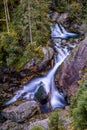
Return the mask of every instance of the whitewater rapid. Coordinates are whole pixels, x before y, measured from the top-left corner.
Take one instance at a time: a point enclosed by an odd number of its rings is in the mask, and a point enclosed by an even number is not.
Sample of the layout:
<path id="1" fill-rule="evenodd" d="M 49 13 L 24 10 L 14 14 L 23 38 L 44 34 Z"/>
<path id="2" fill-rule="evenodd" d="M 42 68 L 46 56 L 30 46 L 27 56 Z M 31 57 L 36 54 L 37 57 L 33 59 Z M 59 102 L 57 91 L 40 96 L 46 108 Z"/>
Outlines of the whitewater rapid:
<path id="1" fill-rule="evenodd" d="M 42 83 L 47 95 L 50 94 L 49 98 L 50 106 L 51 104 L 51 109 L 53 110 L 58 107 L 58 108 L 62 108 L 67 104 L 64 97 L 63 93 L 59 93 L 55 85 L 54 78 L 56 72 L 60 66 L 65 60 L 70 53 L 69 49 L 68 51 L 68 46 L 62 47 L 62 41 L 61 43 L 57 43 L 57 41 L 54 45 L 54 47 L 57 53 L 59 53 L 55 56 L 54 60 L 55 64 L 53 68 L 49 71 L 47 75 L 43 77 L 34 79 L 27 84 L 28 85 L 23 86 L 23 88 L 19 90 L 14 93 L 14 97 L 13 97 L 8 101 L 4 104 L 7 105 L 8 105 L 20 99 L 21 96 L 23 100 L 35 100 L 35 94 L 38 90 L 40 86 L 40 83 Z M 60 24 L 55 24 L 55 26 L 51 27 L 51 37 L 54 38 L 67 39 L 67 37 L 72 37 L 72 38 L 76 36 L 78 34 L 72 33 L 67 32 L 61 24 L 59 25 Z M 73 49 L 76 46 L 72 46 Z M 45 104 L 48 105 L 48 102 Z"/>

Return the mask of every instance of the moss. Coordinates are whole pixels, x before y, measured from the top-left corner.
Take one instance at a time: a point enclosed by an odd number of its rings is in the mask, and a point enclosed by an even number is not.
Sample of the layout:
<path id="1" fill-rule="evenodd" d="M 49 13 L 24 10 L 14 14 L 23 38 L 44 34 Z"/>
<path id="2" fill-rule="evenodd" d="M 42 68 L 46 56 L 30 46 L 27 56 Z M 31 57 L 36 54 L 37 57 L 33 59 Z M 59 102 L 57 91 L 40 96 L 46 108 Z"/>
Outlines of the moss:
<path id="1" fill-rule="evenodd" d="M 74 125 L 75 129 L 82 130 L 86 129 L 87 127 L 87 80 L 85 80 L 80 86 L 78 91 L 76 95 L 73 96 L 71 100 L 70 111 L 73 118 Z"/>
<path id="2" fill-rule="evenodd" d="M 48 123 L 49 127 L 49 130 L 64 130 L 63 126 L 62 121 L 63 120 L 59 119 L 59 115 L 58 110 L 55 110 L 54 113 L 53 111 L 49 117 L 49 125 Z"/>
<path id="3" fill-rule="evenodd" d="M 37 62 L 40 62 L 42 60 L 43 56 L 42 48 L 41 45 L 39 46 L 38 47 L 36 43 L 31 43 L 33 44 L 29 43 L 25 49 L 25 51 L 24 51 L 22 56 L 20 56 L 18 62 L 17 62 L 15 67 L 16 69 L 17 70 L 18 70 L 23 67 L 26 63 L 30 61 L 32 58 L 37 57 Z"/>
<path id="4" fill-rule="evenodd" d="M 42 46 L 36 43 L 36 42 L 24 44 L 19 41 L 19 36 L 13 31 L 10 33 L 4 33 L 0 34 L 1 38 L 0 36 L 0 44 L 1 42 L 0 47 L 0 65 L 4 64 L 3 63 L 3 60 L 7 65 L 7 66 L 15 69 L 18 70 L 23 67 L 26 63 L 30 61 L 32 58 L 37 57 L 38 63 L 43 57 Z"/>
<path id="5" fill-rule="evenodd" d="M 40 126 L 37 125 L 32 128 L 29 130 L 42 130 L 44 129 Z"/>
<path id="6" fill-rule="evenodd" d="M 81 15 L 82 9 L 82 4 L 78 2 L 73 1 L 72 3 L 71 1 L 71 4 L 69 6 L 70 13 L 74 16 L 79 15 Z"/>
<path id="7" fill-rule="evenodd" d="M 58 4 L 58 5 L 55 10 L 59 13 L 63 13 L 67 11 L 67 4 L 65 0 L 61 0 Z"/>

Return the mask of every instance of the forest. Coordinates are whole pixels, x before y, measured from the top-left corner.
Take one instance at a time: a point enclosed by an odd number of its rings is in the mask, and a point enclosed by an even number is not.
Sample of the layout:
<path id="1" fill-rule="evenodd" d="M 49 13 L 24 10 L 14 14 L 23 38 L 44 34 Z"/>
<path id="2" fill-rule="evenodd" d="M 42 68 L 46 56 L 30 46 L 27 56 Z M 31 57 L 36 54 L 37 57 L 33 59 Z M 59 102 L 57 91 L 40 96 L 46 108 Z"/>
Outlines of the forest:
<path id="1" fill-rule="evenodd" d="M 34 115 L 39 113 L 32 108 L 34 119 L 33 117 L 31 120 L 32 114 L 31 114 L 29 122 L 37 121 L 34 118 L 38 118 L 42 119 L 49 118 L 48 128 L 47 130 L 87 130 L 87 61 L 86 56 L 87 48 L 87 0 L 0 0 L 0 117 L 0 126 L 1 126 L 0 130 L 46 130 L 46 128 L 42 127 L 38 123 L 33 127 L 28 127 L 25 123 L 27 119 L 19 124 L 18 120 L 15 124 L 14 119 L 10 119 L 14 122 L 9 123 L 9 118 L 7 113 L 4 119 L 2 112 L 5 108 L 2 104 L 13 95 L 14 91 L 20 88 L 24 85 L 29 81 L 34 78 L 46 75 L 49 69 L 53 68 L 53 57 L 56 53 L 54 48 L 51 58 L 47 62 L 47 57 L 51 57 L 49 55 L 51 55 L 49 49 L 48 49 L 48 56 L 46 57 L 44 59 L 43 48 L 53 48 L 53 42 L 51 38 L 51 26 L 54 26 L 56 22 L 61 25 L 65 24 L 65 28 L 74 33 L 78 32 L 79 36 L 76 40 L 71 38 L 69 41 L 66 39 L 59 40 L 58 42 L 62 41 L 64 45 L 63 46 L 77 42 L 81 43 L 75 48 L 71 55 L 65 63 L 59 69 L 59 74 L 56 74 L 55 79 L 59 90 L 64 92 L 66 98 L 69 97 L 68 109 L 60 110 L 55 110 L 51 113 L 42 115 L 42 114 L 38 116 Z M 44 90 L 42 86 L 42 90 L 38 90 L 40 94 L 39 98 L 44 95 L 47 99 L 45 100 L 48 101 L 49 99 L 49 92 L 47 96 Z M 26 69 L 26 64 L 33 62 L 32 58 L 36 60 L 30 68 Z M 63 21 L 64 17 L 62 14 L 69 14 L 65 21 Z M 68 75 L 66 74 L 70 74 L 71 79 L 63 77 Z M 5 120 L 7 122 L 6 129 L 4 126 Z M 60 85 L 64 88 L 61 90 Z M 73 75 L 77 76 L 74 78 L 73 77 Z M 8 125 L 12 123 L 12 126 Z M 55 14 L 57 14 L 57 19 Z M 83 40 L 86 39 L 86 42 Z M 38 95 L 38 92 L 35 94 Z"/>
<path id="2" fill-rule="evenodd" d="M 29 1 L 23 0 L 4 0 L 0 2 L 0 43 L 1 41 L 0 48 L 0 65 L 1 67 L 4 63 L 5 64 L 10 67 L 13 67 L 18 70 L 19 69 L 27 62 L 33 57 L 37 54 L 37 57 L 41 57 L 42 58 L 43 56 L 40 50 L 41 46 L 47 45 L 46 44 L 50 37 L 50 28 L 51 22 L 49 17 L 47 17 L 47 15 L 51 9 L 56 11 L 60 13 L 65 12 L 70 12 L 70 13 L 74 22 L 75 18 L 76 19 L 78 23 L 82 22 L 86 23 L 87 19 L 87 4 L 86 0 L 69 0 L 59 0 L 61 1 L 55 0 L 51 0 L 47 1 L 43 0 L 38 0 L 32 1 L 34 0 Z M 36 47 L 37 48 L 39 47 L 38 53 L 35 52 Z M 31 48 L 29 53 L 29 48 Z"/>

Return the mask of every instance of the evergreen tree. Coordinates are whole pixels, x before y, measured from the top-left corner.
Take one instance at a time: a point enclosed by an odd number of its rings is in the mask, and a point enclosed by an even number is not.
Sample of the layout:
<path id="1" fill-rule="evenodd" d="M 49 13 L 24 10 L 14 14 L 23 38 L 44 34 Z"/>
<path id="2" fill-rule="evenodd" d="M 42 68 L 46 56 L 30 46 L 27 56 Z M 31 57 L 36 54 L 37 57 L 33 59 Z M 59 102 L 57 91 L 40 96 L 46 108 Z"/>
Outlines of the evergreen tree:
<path id="1" fill-rule="evenodd" d="M 76 95 L 72 97 L 71 104 L 70 109 L 71 107 L 70 111 L 71 109 L 71 114 L 73 118 L 75 128 L 77 129 L 75 130 L 85 130 L 87 127 L 87 80 L 83 82 L 78 91 Z"/>
<path id="2" fill-rule="evenodd" d="M 27 1 L 28 0 L 23 0 L 25 1 L 21 1 L 19 6 L 18 7 L 15 11 L 13 15 L 14 19 L 13 17 L 13 24 L 16 29 L 16 30 L 22 38 L 23 39 L 25 43 L 31 41 L 30 39 L 34 39 L 32 40 L 38 42 L 36 43 L 46 42 L 47 42 L 47 41 L 49 37 L 49 19 L 47 18 L 48 8 L 49 10 L 48 6 L 49 8 L 49 2 L 47 2 L 44 0 L 41 1 L 39 0 L 38 1 L 30 0 L 28 4 Z M 29 6 L 30 4 L 30 8 Z M 29 13 L 30 12 L 32 13 Z M 29 15 L 30 14 L 32 15 Z"/>
<path id="3" fill-rule="evenodd" d="M 9 28 L 9 23 L 10 19 L 8 6 L 8 1 L 7 0 L 3 0 L 5 12 L 6 22 L 7 30 L 9 34 L 10 29 Z"/>

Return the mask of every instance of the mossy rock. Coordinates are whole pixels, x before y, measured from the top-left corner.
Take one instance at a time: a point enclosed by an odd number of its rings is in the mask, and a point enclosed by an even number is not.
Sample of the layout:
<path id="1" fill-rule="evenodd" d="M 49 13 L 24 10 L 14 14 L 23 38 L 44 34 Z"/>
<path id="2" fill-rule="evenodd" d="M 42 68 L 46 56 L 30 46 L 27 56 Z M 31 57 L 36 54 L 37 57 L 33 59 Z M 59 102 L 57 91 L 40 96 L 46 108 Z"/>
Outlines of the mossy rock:
<path id="1" fill-rule="evenodd" d="M 35 126 L 29 130 L 43 130 L 43 128 L 42 127 L 37 125 L 38 126 Z"/>
<path id="2" fill-rule="evenodd" d="M 43 83 L 42 82 L 39 84 L 40 86 L 35 94 L 35 96 L 36 100 L 37 100 L 42 104 L 43 104 L 47 103 L 48 97 L 48 96 L 43 86 Z"/>
<path id="3" fill-rule="evenodd" d="M 24 65 L 26 65 L 27 62 L 32 61 L 30 60 L 36 57 L 37 59 L 38 64 L 42 59 L 43 59 L 44 55 L 42 51 L 42 46 L 40 45 L 35 44 L 37 43 L 31 43 L 33 44 L 29 43 L 28 44 L 25 49 L 25 50 L 21 56 L 20 56 L 18 61 L 15 65 L 16 70 L 20 70 Z"/>
<path id="4" fill-rule="evenodd" d="M 42 51 L 42 44 L 39 44 L 35 42 L 31 43 L 29 42 L 28 41 L 25 45 L 22 40 L 20 44 L 19 37 L 13 30 L 11 33 L 0 33 L 0 54 L 1 52 L 0 57 L 0 65 L 2 65 L 4 61 L 7 65 L 7 66 L 11 68 L 16 70 L 20 70 L 25 64 L 31 60 L 31 59 L 36 57 L 37 58 L 37 62 L 39 62 L 43 59 L 44 55 Z"/>

